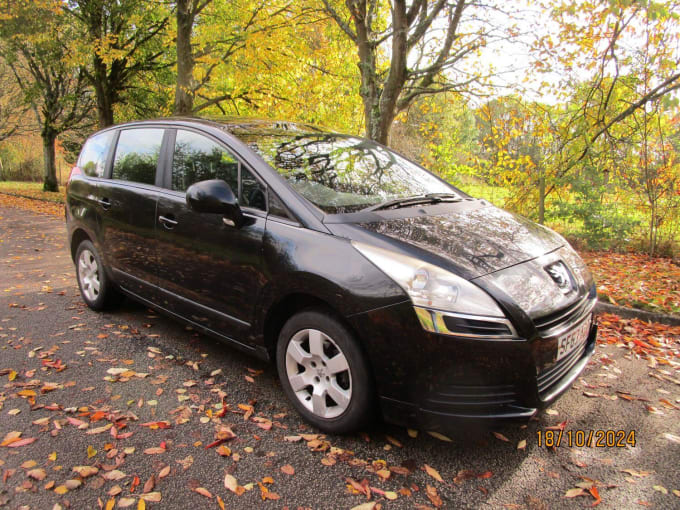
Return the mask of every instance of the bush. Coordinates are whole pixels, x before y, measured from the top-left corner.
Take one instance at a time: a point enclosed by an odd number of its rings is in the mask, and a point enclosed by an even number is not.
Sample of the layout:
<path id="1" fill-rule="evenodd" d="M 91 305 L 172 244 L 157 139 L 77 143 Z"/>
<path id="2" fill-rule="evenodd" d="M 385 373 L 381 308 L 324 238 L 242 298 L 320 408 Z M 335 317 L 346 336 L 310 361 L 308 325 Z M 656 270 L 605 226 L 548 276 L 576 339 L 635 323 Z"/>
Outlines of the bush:
<path id="1" fill-rule="evenodd" d="M 40 181 L 42 178 L 43 165 L 42 158 L 42 147 L 38 140 L 37 145 L 34 139 L 27 137 L 15 137 L 0 144 L 0 180 L 7 181 Z"/>

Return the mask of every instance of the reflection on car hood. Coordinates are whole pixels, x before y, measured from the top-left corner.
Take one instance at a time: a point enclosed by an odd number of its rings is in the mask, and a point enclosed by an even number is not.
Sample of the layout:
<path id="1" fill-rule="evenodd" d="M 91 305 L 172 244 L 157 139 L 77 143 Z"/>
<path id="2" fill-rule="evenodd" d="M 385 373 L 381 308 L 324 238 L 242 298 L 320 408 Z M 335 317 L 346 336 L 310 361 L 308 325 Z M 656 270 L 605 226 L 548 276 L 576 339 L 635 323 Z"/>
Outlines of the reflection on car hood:
<path id="1" fill-rule="evenodd" d="M 469 278 L 474 278 L 513 266 L 555 250 L 564 244 L 564 240 L 552 231 L 517 215 L 502 210 L 482 201 L 478 201 L 475 207 L 454 208 L 445 214 L 429 214 L 359 223 L 363 228 L 418 247 L 448 260 Z"/>
<path id="2" fill-rule="evenodd" d="M 509 295 L 514 301 L 530 318 L 535 319 L 564 308 L 582 299 L 588 294 L 593 300 L 596 296 L 592 275 L 580 256 L 568 245 L 546 255 L 513 267 L 480 277 L 476 282 L 484 282 L 494 286 Z M 572 283 L 567 290 L 561 289 L 545 268 L 549 265 L 559 261 L 565 264 L 571 276 Z"/>

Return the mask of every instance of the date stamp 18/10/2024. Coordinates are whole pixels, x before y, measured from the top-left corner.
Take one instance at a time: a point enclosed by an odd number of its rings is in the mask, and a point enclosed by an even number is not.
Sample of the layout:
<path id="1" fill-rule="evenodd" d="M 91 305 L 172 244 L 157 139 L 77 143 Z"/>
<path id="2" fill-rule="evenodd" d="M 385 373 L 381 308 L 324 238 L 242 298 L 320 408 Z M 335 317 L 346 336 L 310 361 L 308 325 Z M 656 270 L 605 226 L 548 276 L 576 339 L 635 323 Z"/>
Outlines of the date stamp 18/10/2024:
<path id="1" fill-rule="evenodd" d="M 636 430 L 629 430 L 598 429 L 596 430 L 537 430 L 538 442 L 538 446 L 551 448 L 563 446 L 570 447 L 618 448 L 636 447 Z"/>

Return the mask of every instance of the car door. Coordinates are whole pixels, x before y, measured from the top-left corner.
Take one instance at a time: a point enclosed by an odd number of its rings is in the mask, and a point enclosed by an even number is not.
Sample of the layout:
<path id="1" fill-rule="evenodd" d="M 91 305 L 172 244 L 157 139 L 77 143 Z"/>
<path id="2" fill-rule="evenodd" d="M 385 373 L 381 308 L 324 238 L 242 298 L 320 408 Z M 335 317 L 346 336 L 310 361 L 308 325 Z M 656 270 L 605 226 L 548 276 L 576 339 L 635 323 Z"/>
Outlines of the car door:
<path id="1" fill-rule="evenodd" d="M 200 132 L 184 129 L 178 129 L 169 136 L 173 154 L 167 158 L 164 183 L 167 189 L 158 199 L 156 232 L 158 251 L 158 277 L 162 295 L 161 306 L 207 329 L 242 343 L 246 343 L 257 297 L 266 280 L 263 264 L 262 243 L 266 220 L 266 187 L 240 160 L 221 143 Z M 247 222 L 239 229 L 218 214 L 198 213 L 188 207 L 184 193 L 191 184 L 208 179 L 221 179 L 227 182 L 238 199 Z"/>
<path id="2" fill-rule="evenodd" d="M 154 299 L 157 281 L 155 235 L 157 202 L 161 189 L 158 185 L 162 178 L 158 170 L 161 164 L 160 157 L 166 130 L 159 127 L 133 127 L 121 129 L 117 134 L 115 152 L 108 173 L 110 178 L 99 182 L 100 236 L 106 265 L 110 268 L 117 283 L 126 290 L 146 299 Z"/>

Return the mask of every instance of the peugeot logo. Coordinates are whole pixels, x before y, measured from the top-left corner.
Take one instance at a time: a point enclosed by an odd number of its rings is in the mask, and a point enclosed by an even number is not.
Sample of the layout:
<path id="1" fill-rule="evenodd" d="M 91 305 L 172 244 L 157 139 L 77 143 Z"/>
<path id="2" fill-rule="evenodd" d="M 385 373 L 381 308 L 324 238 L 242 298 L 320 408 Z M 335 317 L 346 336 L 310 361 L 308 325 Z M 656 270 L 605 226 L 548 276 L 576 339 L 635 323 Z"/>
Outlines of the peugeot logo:
<path id="1" fill-rule="evenodd" d="M 569 292 L 573 289 L 573 279 L 569 270 L 565 264 L 561 260 L 545 267 L 546 271 L 555 282 L 557 285 L 565 294 Z"/>

